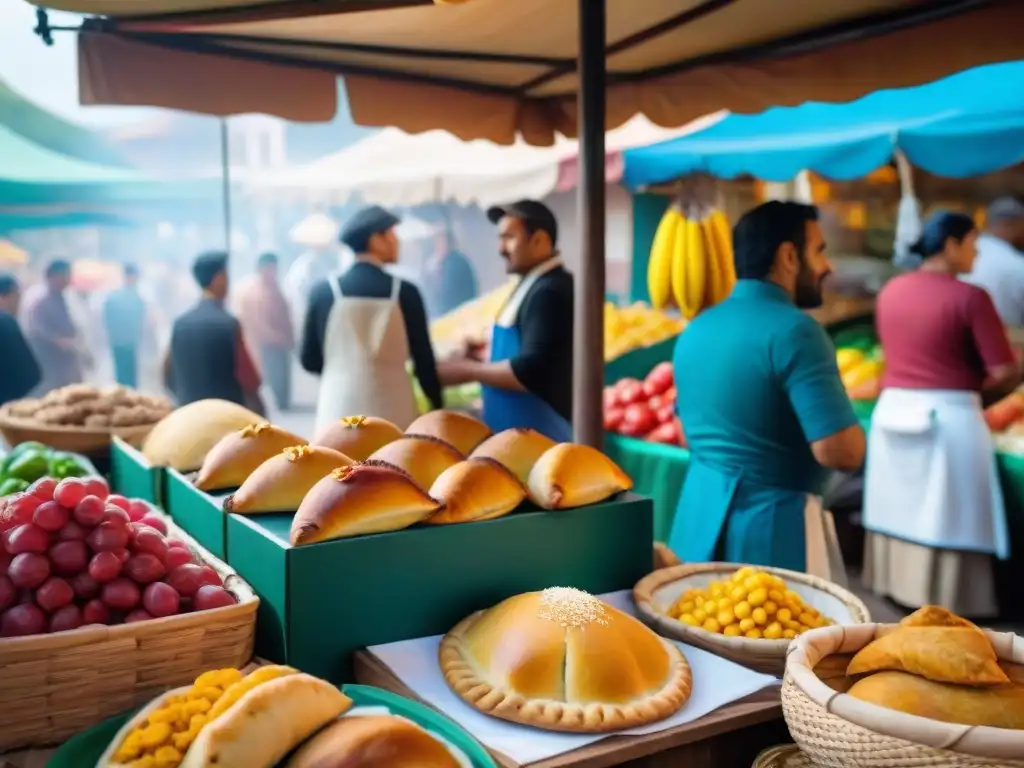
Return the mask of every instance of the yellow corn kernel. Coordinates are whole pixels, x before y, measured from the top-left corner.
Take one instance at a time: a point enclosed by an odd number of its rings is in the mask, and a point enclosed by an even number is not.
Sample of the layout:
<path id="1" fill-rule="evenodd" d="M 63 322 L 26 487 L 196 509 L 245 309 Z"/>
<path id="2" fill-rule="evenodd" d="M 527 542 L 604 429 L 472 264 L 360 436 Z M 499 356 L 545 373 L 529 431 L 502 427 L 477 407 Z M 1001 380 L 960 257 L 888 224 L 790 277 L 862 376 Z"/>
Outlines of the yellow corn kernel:
<path id="1" fill-rule="evenodd" d="M 156 750 L 154 757 L 158 765 L 162 768 L 173 768 L 179 765 L 183 758 L 183 754 L 173 746 L 165 745 Z"/>
<path id="2" fill-rule="evenodd" d="M 257 669 L 225 690 L 223 695 L 214 704 L 208 714 L 209 719 L 214 719 L 224 712 L 249 691 L 261 684 L 270 680 L 289 675 L 296 674 L 297 670 L 293 668 L 281 665 L 269 665 Z"/>
<path id="3" fill-rule="evenodd" d="M 145 750 L 149 750 L 159 746 L 170 741 L 172 732 L 170 725 L 166 723 L 152 723 L 140 732 L 140 746 Z"/>

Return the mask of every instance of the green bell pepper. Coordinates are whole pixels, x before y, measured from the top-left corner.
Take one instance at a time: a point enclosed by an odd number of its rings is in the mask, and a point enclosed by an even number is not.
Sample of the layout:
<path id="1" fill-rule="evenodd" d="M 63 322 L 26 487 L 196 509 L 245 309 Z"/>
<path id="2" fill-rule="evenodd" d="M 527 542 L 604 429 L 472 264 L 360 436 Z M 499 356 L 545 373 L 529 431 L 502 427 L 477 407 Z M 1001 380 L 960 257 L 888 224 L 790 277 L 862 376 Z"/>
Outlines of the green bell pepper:
<path id="1" fill-rule="evenodd" d="M 17 460 L 22 455 L 29 452 L 40 452 L 47 453 L 50 449 L 45 445 L 36 441 L 26 441 L 14 446 L 11 450 L 0 462 L 0 478 L 9 476 L 9 469 Z"/>
<path id="2" fill-rule="evenodd" d="M 46 475 L 49 470 L 49 460 L 48 451 L 45 447 L 41 450 L 37 449 L 31 449 L 20 452 L 6 468 L 5 477 L 9 479 L 13 478 L 23 480 L 31 483 Z"/>
<path id="3" fill-rule="evenodd" d="M 15 478 L 9 478 L 0 483 L 0 497 L 6 497 L 27 490 L 30 484 L 27 481 Z"/>
<path id="4" fill-rule="evenodd" d="M 81 477 L 87 475 L 87 469 L 80 464 L 78 460 L 73 454 L 57 451 L 53 451 L 50 455 L 49 459 L 48 474 L 53 477 L 61 479 L 69 477 Z"/>

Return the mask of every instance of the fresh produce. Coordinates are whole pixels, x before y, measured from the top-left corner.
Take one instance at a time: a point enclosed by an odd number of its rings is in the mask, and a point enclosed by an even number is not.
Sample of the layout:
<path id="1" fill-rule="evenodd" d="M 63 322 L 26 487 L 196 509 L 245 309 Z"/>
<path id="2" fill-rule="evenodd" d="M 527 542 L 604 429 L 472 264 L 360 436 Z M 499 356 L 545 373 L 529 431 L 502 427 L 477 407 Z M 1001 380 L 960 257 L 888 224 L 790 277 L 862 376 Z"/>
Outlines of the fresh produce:
<path id="1" fill-rule="evenodd" d="M 673 367 L 670 362 L 663 362 L 654 367 L 644 381 L 628 378 L 622 380 L 604 390 L 604 428 L 608 431 L 653 442 L 685 447 L 686 443 L 675 408 L 676 398 Z"/>
<path id="2" fill-rule="evenodd" d="M 19 444 L 0 460 L 0 497 L 6 496 L 26 490 L 30 484 L 45 476 L 49 476 L 59 479 L 67 477 L 80 477 L 95 473 L 82 456 L 55 450 L 38 442 L 28 441 Z"/>
<path id="3" fill-rule="evenodd" d="M 641 302 L 637 302 L 627 307 L 620 308 L 611 303 L 606 303 L 604 316 L 605 336 L 605 358 L 606 362 L 617 358 L 633 350 L 653 345 L 678 335 L 685 328 L 685 320 L 670 316 Z"/>
<path id="4" fill-rule="evenodd" d="M 37 425 L 100 428 L 135 426 L 153 424 L 159 421 L 173 409 L 170 401 L 163 397 L 146 395 L 120 386 L 99 388 L 83 384 L 73 384 L 49 392 L 44 397 L 37 399 L 24 399 L 12 402 L 7 407 L 10 417 L 20 422 Z"/>
<path id="5" fill-rule="evenodd" d="M 991 431 L 998 433 L 1007 431 L 1024 420 L 1024 392 L 1015 391 L 985 409 L 984 414 L 985 419 Z"/>
<path id="6" fill-rule="evenodd" d="M 682 206 L 676 203 L 669 207 L 658 226 L 653 242 L 648 265 L 648 288 L 652 305 L 657 311 L 672 305 L 677 306 L 685 319 L 692 319 L 701 311 L 722 301 L 730 294 L 736 279 L 729 222 L 722 211 L 695 205 Z"/>
<path id="7" fill-rule="evenodd" d="M 752 639 L 791 639 L 807 630 L 832 624 L 831 620 L 823 616 L 813 607 L 806 604 L 798 593 L 790 589 L 782 578 L 750 567 L 745 567 L 736 571 L 727 581 L 711 581 L 707 587 L 690 589 L 683 593 L 669 611 L 669 616 L 686 624 L 709 632 L 735 637 L 743 636 Z"/>
<path id="8" fill-rule="evenodd" d="M 877 338 L 871 329 L 854 328 L 841 331 L 835 335 L 834 340 L 836 347 L 836 360 L 842 382 L 851 400 L 873 401 L 879 397 L 881 390 L 881 381 L 885 370 L 884 355 Z"/>
<path id="9" fill-rule="evenodd" d="M 186 543 L 166 537 L 166 521 L 144 502 L 110 494 L 102 478 L 42 478 L 24 491 L 2 500 L 0 507 L 0 637 L 62 631 L 88 624 L 118 624 L 235 604 L 215 570 L 195 560 Z"/>
<path id="10" fill-rule="evenodd" d="M 497 288 L 471 301 L 464 303 L 447 314 L 433 321 L 430 325 L 430 335 L 433 342 L 440 348 L 457 348 L 465 339 L 483 340 L 489 337 L 490 330 L 498 313 L 506 302 L 517 284 L 517 280 L 510 280 Z"/>

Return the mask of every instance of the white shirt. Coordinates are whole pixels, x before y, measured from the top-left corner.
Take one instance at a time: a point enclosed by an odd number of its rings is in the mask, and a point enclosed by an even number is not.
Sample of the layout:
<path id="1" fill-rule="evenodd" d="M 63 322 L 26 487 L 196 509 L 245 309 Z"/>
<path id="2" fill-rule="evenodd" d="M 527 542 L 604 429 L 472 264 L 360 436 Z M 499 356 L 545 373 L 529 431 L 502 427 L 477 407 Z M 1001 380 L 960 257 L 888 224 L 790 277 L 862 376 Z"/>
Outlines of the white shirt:
<path id="1" fill-rule="evenodd" d="M 962 279 L 987 290 L 991 296 L 998 313 L 1007 326 L 1024 327 L 1024 255 L 1008 243 L 998 238 L 986 234 L 980 236 L 977 241 L 977 256 L 971 273 L 964 275 Z"/>

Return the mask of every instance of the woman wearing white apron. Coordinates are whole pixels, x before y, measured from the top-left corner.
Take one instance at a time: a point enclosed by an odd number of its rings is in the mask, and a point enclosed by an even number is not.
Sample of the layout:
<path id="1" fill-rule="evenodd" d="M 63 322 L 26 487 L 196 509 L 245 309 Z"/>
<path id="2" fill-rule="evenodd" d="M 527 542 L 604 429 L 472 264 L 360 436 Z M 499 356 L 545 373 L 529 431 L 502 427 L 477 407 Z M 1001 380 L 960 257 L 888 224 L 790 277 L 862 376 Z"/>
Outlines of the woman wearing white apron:
<path id="1" fill-rule="evenodd" d="M 977 233 L 970 216 L 940 211 L 929 220 L 914 250 L 922 259 L 919 269 L 890 280 L 878 297 L 875 320 L 887 363 L 883 391 L 873 415 L 869 437 L 864 512 L 867 533 L 864 580 L 875 592 L 910 607 L 938 603 L 962 615 L 983 618 L 998 614 L 992 557 L 1009 557 L 1007 528 L 992 439 L 983 417 L 982 404 L 1002 396 L 1020 383 L 1021 372 L 990 296 L 982 289 L 957 279 L 971 270 Z"/>
<path id="2" fill-rule="evenodd" d="M 398 260 L 398 241 L 393 229 L 399 219 L 376 205 L 358 212 L 342 229 L 341 239 L 356 255 L 356 261 L 344 274 L 334 275 L 313 289 L 305 317 L 301 361 L 307 371 L 321 375 L 315 430 L 319 431 L 340 417 L 369 414 L 384 418 L 404 429 L 419 415 L 406 365 L 411 356 L 421 387 L 436 409 L 443 405 L 422 297 L 415 286 L 385 272 L 383 266 Z"/>

